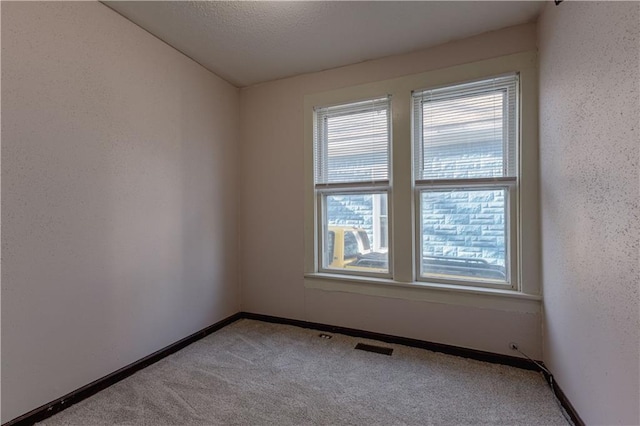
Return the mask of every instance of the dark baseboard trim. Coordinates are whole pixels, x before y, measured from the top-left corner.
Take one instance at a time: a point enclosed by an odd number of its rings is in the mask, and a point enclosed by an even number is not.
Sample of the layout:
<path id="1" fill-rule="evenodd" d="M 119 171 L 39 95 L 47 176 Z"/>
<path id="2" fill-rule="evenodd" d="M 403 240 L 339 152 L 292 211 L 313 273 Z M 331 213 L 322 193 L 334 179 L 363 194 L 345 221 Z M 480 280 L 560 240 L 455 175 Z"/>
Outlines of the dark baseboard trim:
<path id="1" fill-rule="evenodd" d="M 239 312 L 176 342 L 114 372 L 82 387 L 66 395 L 14 419 L 1 426 L 27 426 L 46 419 L 74 404 L 79 402 L 149 366 L 218 330 L 242 318 L 272 323 L 282 324 L 357 337 L 429 350 L 436 352 L 535 371 L 542 371 L 556 396 L 576 426 L 583 426 L 584 422 L 557 383 L 551 379 L 549 375 L 527 359 L 426 341 L 337 326 L 246 312 Z"/>
<path id="2" fill-rule="evenodd" d="M 242 318 L 242 313 L 237 313 L 220 321 L 174 343 L 99 379 L 80 388 L 64 396 L 33 410 L 6 423 L 1 426 L 27 426 L 46 419 L 74 404 L 79 402 L 116 383 L 130 376 L 136 372 L 172 354 L 218 330 Z"/>
<path id="3" fill-rule="evenodd" d="M 361 330 L 343 327 L 290 319 L 246 312 L 241 312 L 242 318 L 251 319 L 266 322 L 290 325 L 327 332 L 343 334 L 354 337 L 363 338 L 424 349 L 436 352 L 493 363 L 511 366 L 527 370 L 540 371 L 539 367 L 527 359 L 518 357 L 477 350 L 437 343 Z"/>
<path id="4" fill-rule="evenodd" d="M 585 426 L 585 423 L 558 384 L 553 376 L 543 371 L 544 376 L 547 382 L 554 393 L 557 399 L 568 415 L 572 421 L 575 426 Z"/>

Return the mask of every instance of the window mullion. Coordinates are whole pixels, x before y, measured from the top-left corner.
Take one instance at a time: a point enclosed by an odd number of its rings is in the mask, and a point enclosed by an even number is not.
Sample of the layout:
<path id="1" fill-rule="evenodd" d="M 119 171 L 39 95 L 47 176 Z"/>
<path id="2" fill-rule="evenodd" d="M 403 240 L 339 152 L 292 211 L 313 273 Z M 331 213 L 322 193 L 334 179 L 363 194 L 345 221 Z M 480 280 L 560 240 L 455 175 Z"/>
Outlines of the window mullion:
<path id="1" fill-rule="evenodd" d="M 391 159 L 392 163 L 391 172 L 392 184 L 389 220 L 392 238 L 389 249 L 395 254 L 392 256 L 393 266 L 392 272 L 395 280 L 401 282 L 411 282 L 415 281 L 414 270 L 414 215 L 413 208 L 414 204 L 413 195 L 412 151 L 411 136 L 412 131 L 411 120 L 411 90 L 407 89 L 392 93 L 392 139 L 391 143 L 392 151 Z"/>

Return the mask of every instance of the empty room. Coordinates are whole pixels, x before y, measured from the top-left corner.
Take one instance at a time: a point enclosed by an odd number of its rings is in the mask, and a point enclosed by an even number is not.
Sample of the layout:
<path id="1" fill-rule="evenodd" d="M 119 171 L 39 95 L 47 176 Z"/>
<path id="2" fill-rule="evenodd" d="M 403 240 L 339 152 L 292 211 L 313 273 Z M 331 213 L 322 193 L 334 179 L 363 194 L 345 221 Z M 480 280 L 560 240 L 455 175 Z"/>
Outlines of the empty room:
<path id="1" fill-rule="evenodd" d="M 640 2 L 554 0 L 546 1 L 1 1 L 1 274 L 1 425 L 640 425 Z"/>

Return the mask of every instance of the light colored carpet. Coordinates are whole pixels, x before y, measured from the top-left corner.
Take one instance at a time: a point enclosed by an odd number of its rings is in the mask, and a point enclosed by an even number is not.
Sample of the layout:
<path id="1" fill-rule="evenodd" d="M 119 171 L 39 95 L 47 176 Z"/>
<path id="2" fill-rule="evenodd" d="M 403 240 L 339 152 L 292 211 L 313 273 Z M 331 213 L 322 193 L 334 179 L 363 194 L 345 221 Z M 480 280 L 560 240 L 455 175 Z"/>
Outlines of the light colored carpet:
<path id="1" fill-rule="evenodd" d="M 230 325 L 41 423 L 45 425 L 227 425 L 481 425 L 485 424 L 522 425 L 568 425 L 541 374 L 511 367 L 481 362 L 399 345 L 394 345 L 336 334 L 329 340 L 320 338 L 318 331 L 243 319 Z M 392 357 L 353 349 L 358 342 L 394 348 Z"/>

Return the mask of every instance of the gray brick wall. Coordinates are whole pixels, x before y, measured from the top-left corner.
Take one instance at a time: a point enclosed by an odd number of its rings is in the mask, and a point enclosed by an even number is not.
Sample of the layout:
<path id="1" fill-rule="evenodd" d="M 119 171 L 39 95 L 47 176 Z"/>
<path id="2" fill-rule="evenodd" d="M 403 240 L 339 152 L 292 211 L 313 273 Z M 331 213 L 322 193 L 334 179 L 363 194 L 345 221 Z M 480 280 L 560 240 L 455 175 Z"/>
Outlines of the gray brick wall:
<path id="1" fill-rule="evenodd" d="M 348 196 L 329 196 L 327 202 L 327 213 L 330 225 L 355 226 L 365 229 L 369 235 L 370 240 L 372 240 L 373 212 L 373 197 L 370 195 L 350 195 Z"/>
<path id="2" fill-rule="evenodd" d="M 490 191 L 429 192 L 424 192 L 422 197 L 423 251 L 425 255 L 454 257 L 477 258 L 486 259 L 489 263 L 504 266 L 505 242 L 504 226 L 505 222 L 504 211 L 504 195 L 502 190 Z"/>

